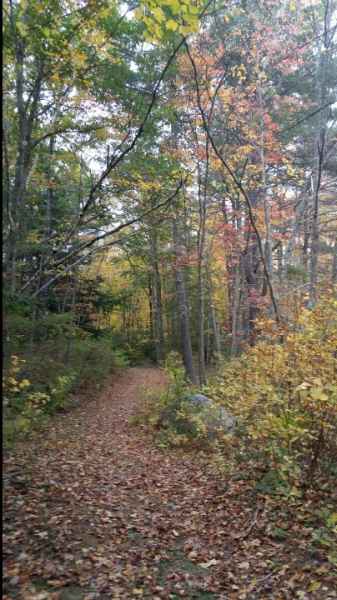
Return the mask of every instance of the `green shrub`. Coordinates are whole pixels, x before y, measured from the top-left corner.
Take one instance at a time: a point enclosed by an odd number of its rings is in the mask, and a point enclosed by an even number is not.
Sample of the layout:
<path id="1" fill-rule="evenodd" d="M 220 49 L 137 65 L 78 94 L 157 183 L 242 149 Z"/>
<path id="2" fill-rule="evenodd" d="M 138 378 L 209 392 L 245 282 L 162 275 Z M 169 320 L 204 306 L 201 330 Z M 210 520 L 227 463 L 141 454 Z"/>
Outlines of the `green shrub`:
<path id="1" fill-rule="evenodd" d="M 154 390 L 144 394 L 142 410 L 132 422 L 136 423 L 144 423 L 150 426 L 156 433 L 157 442 L 160 447 L 175 446 L 175 447 L 208 442 L 205 424 L 197 408 L 187 401 L 187 397 L 191 392 L 191 388 L 187 383 L 185 377 L 185 371 L 179 354 L 175 352 L 170 352 L 167 357 L 165 363 L 165 370 L 168 381 L 168 386 L 161 394 Z"/>
<path id="2" fill-rule="evenodd" d="M 9 318 L 8 328 L 10 331 L 12 352 L 7 359 L 4 372 L 4 438 L 10 441 L 20 434 L 29 432 L 33 428 L 39 425 L 56 412 L 66 408 L 71 394 L 81 386 L 101 387 L 107 377 L 113 370 L 127 367 L 129 362 L 126 352 L 115 348 L 110 335 L 104 334 L 100 337 L 95 337 L 81 330 L 70 322 L 69 315 L 49 315 L 38 320 L 35 329 L 29 326 L 29 319 L 16 313 Z M 34 340 L 30 337 L 34 331 Z"/>
<path id="3" fill-rule="evenodd" d="M 123 350 L 127 356 L 129 361 L 133 365 L 137 365 L 142 363 L 147 360 L 155 361 L 155 349 L 153 344 L 151 341 L 144 339 L 139 339 L 135 338 L 132 342 L 126 343 L 122 345 Z"/>

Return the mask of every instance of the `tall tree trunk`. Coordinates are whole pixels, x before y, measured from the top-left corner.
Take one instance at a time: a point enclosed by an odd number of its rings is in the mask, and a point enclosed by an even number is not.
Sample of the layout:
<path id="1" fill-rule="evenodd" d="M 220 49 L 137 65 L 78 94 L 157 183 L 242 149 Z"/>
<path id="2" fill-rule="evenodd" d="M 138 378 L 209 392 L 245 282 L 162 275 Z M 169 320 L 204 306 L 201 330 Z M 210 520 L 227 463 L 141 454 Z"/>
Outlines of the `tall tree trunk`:
<path id="1" fill-rule="evenodd" d="M 320 240 L 320 225 L 319 221 L 320 213 L 320 192 L 322 180 L 322 174 L 326 148 L 327 125 L 329 114 L 329 108 L 325 108 L 319 112 L 318 121 L 318 129 L 315 141 L 315 149 L 314 187 L 311 234 L 310 273 L 310 306 L 313 307 L 317 300 L 318 267 Z M 325 0 L 324 15 L 324 30 L 319 42 L 321 44 L 318 50 L 316 83 L 317 95 L 317 106 L 325 106 L 327 99 L 329 75 L 329 62 L 330 58 L 329 53 L 333 43 L 333 37 L 331 34 L 331 23 L 333 10 L 331 0 Z"/>
<path id="2" fill-rule="evenodd" d="M 277 261 L 278 265 L 277 267 L 279 283 L 281 285 L 283 284 L 284 276 L 284 255 L 283 244 L 281 243 L 280 242 L 277 248 Z"/>
<path id="3" fill-rule="evenodd" d="M 153 315 L 153 305 L 152 278 L 152 274 L 149 274 L 148 283 L 148 292 L 149 312 L 149 322 L 151 339 L 154 340 L 155 336 L 154 330 Z"/>
<path id="4" fill-rule="evenodd" d="M 255 322 L 259 312 L 258 303 L 260 297 L 266 293 L 266 280 L 264 276 L 262 290 L 260 281 L 261 279 L 259 271 L 261 266 L 260 263 L 257 244 L 254 239 L 247 249 L 247 251 L 243 256 L 243 270 L 245 275 L 247 294 L 247 306 L 248 310 L 247 317 L 247 332 L 250 345 L 254 345 L 255 341 Z"/>
<path id="5" fill-rule="evenodd" d="M 46 237 L 49 238 L 52 228 L 52 212 L 54 199 L 53 182 L 53 174 L 52 163 L 54 151 L 54 137 L 51 137 L 49 141 L 49 155 L 48 176 L 48 180 L 49 178 L 48 185 L 47 195 L 46 210 Z"/>
<path id="6" fill-rule="evenodd" d="M 152 306 L 153 324 L 154 342 L 157 362 L 160 363 L 163 361 L 165 355 L 164 346 L 164 338 L 163 319 L 162 302 L 161 279 L 159 268 L 157 232 L 154 225 L 151 230 L 150 235 L 150 246 L 152 269 Z"/>
<path id="7" fill-rule="evenodd" d="M 205 354 L 205 290 L 203 256 L 202 257 L 203 250 L 201 250 L 201 254 L 199 254 L 198 261 L 197 291 L 198 297 L 198 313 L 197 317 L 198 323 L 198 362 L 199 380 L 201 385 L 206 383 Z"/>
<path id="8" fill-rule="evenodd" d="M 24 69 L 23 65 L 24 61 L 24 50 L 21 41 L 18 41 L 16 51 L 16 104 L 18 115 L 18 137 L 15 168 L 14 183 L 9 195 L 8 201 L 10 208 L 11 221 L 7 245 L 6 270 L 11 279 L 11 290 L 13 294 L 17 286 L 17 271 L 16 267 L 17 255 L 17 246 L 20 236 L 20 231 L 23 225 L 21 215 L 24 205 L 27 189 L 27 185 L 32 165 L 32 132 L 36 121 L 38 104 L 40 96 L 42 77 L 42 67 L 33 86 L 32 100 L 29 112 L 24 101 Z"/>
<path id="9" fill-rule="evenodd" d="M 172 227 L 175 259 L 175 275 L 180 329 L 180 335 L 183 360 L 187 378 L 193 383 L 197 382 L 193 363 L 193 359 L 190 328 L 188 299 L 185 282 L 184 271 L 181 261 L 184 255 L 184 249 L 182 246 L 180 233 L 177 219 L 173 219 L 173 223 Z"/>
<path id="10" fill-rule="evenodd" d="M 219 358 L 221 351 L 221 344 L 219 328 L 216 312 L 214 301 L 213 287 L 212 282 L 211 274 L 209 269 L 208 260 L 206 266 L 207 288 L 208 295 L 209 317 L 209 321 L 211 328 L 213 336 L 213 342 L 214 350 L 216 354 L 217 358 Z"/>
<path id="11" fill-rule="evenodd" d="M 241 286 L 241 258 L 237 264 L 235 268 L 234 284 L 233 289 L 233 299 L 231 309 L 231 356 L 236 356 L 238 352 L 239 346 L 239 324 L 240 308 Z"/>
<path id="12" fill-rule="evenodd" d="M 265 166 L 265 128 L 264 119 L 263 92 L 260 82 L 257 86 L 257 91 L 260 113 L 260 157 L 262 176 L 262 189 L 260 192 L 263 197 L 264 218 L 265 224 L 265 237 L 264 252 L 266 264 L 270 281 L 272 282 L 273 273 L 272 250 L 272 235 L 271 218 L 269 200 L 267 193 L 266 164 Z"/>
<path id="13" fill-rule="evenodd" d="M 337 282 L 337 238 L 336 238 L 333 249 L 333 258 L 331 276 L 331 281 L 334 286 Z"/>
<path id="14" fill-rule="evenodd" d="M 205 292 L 204 269 L 204 252 L 206 236 L 206 213 L 207 191 L 208 169 L 208 139 L 206 139 L 206 151 L 207 157 L 206 166 L 206 170 L 203 183 L 200 171 L 200 164 L 199 167 L 198 186 L 199 222 L 197 244 L 198 259 L 197 270 L 197 283 L 198 305 L 198 313 L 197 317 L 198 325 L 198 369 L 199 381 L 202 386 L 206 383 L 205 352 Z"/>
<path id="15" fill-rule="evenodd" d="M 310 239 L 310 207 L 311 206 L 307 205 L 304 212 L 303 240 L 302 255 L 302 262 L 305 273 L 308 274 L 309 271 L 308 266 L 309 253 Z"/>

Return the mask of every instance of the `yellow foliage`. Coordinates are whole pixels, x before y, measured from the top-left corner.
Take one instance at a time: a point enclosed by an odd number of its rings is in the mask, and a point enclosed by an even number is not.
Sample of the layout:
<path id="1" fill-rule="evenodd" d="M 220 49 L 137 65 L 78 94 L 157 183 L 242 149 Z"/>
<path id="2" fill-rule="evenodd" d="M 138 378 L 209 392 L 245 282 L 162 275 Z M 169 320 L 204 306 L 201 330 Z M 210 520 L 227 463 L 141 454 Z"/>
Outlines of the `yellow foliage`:
<path id="1" fill-rule="evenodd" d="M 145 39 L 153 43 L 157 42 L 164 38 L 167 33 L 177 32 L 182 35 L 186 35 L 198 31 L 199 23 L 198 15 L 202 7 L 202 3 L 199 1 L 192 4 L 189 0 L 142 0 L 141 4 L 135 11 L 135 17 L 142 21 L 146 28 Z"/>
<path id="2" fill-rule="evenodd" d="M 277 470 L 282 479 L 296 485 L 300 481 L 311 480 L 318 470 L 322 469 L 335 460 L 337 431 L 337 301 L 327 296 L 313 311 L 303 310 L 297 322 L 293 323 L 290 332 L 282 332 L 285 340 L 279 342 L 280 332 L 271 320 L 260 321 L 260 329 L 268 339 L 264 339 L 242 356 L 230 362 L 225 368 L 223 373 L 208 391 L 209 395 L 216 399 L 236 415 L 244 433 L 241 440 L 246 452 L 255 447 L 260 457 L 271 469 Z"/>

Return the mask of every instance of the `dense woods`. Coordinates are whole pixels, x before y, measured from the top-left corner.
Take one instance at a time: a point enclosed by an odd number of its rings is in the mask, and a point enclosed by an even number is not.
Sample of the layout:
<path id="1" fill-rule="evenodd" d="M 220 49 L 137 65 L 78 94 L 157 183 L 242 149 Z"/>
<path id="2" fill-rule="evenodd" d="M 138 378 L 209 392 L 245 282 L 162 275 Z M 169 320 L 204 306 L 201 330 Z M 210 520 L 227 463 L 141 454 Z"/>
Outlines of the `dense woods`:
<path id="1" fill-rule="evenodd" d="M 103 337 L 112 350 L 146 355 L 161 362 L 170 350 L 181 350 L 188 378 L 193 382 L 206 383 L 206 368 L 223 356 L 235 356 L 256 340 L 256 318 L 266 314 L 286 327 L 303 305 L 313 308 L 318 298 L 337 282 L 336 216 L 336 71 L 335 6 L 330 2 L 239 3 L 199 5 L 195 3 L 143 3 L 137 8 L 112 2 L 88 3 L 4 3 L 4 235 L 6 356 L 36 352 L 51 339 L 59 362 L 68 364 L 77 340 L 84 337 L 88 345 Z"/>
<path id="2" fill-rule="evenodd" d="M 102 388 L 108 375 L 128 366 L 151 364 L 165 367 L 171 382 L 167 392 L 146 398 L 135 422 L 154 431 L 160 447 L 209 446 L 209 436 L 202 422 L 189 413 L 184 402 L 190 391 L 202 391 L 238 419 L 238 433 L 212 441 L 217 472 L 226 477 L 246 461 L 246 471 L 264 493 L 279 494 L 291 503 L 316 486 L 330 492 L 337 473 L 337 363 L 337 96 L 337 5 L 335 0 L 208 0 L 142 0 L 134 2 L 111 0 L 5 0 L 3 8 L 4 49 L 3 98 L 4 432 L 8 447 L 70 406 L 81 390 Z M 321 539 L 331 565 L 337 564 L 335 547 L 336 514 L 331 498 L 323 515 Z M 180 415 L 163 431 L 163 407 Z"/>

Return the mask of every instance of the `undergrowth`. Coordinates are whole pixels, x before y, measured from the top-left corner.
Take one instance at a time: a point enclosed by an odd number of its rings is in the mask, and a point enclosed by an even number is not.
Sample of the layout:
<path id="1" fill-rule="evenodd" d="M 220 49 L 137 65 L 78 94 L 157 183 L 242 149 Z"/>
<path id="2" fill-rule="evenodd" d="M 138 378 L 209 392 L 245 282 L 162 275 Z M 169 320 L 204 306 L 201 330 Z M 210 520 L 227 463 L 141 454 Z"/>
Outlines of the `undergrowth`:
<path id="1" fill-rule="evenodd" d="M 164 448 L 172 446 L 182 446 L 191 442 L 192 437 L 197 433 L 193 430 L 193 423 L 186 424 L 186 419 L 184 419 L 183 409 L 184 399 L 192 391 L 185 378 L 185 373 L 180 355 L 176 352 L 170 352 L 167 357 L 165 362 L 164 369 L 168 380 L 168 384 L 162 392 L 152 389 L 143 391 L 143 396 L 142 407 L 136 416 L 132 418 L 132 424 L 144 424 L 150 427 L 155 435 L 155 441 L 158 447 Z"/>
<path id="2" fill-rule="evenodd" d="M 194 449 L 210 449 L 219 433 L 211 428 L 209 424 L 216 420 L 217 416 L 213 408 L 201 409 L 191 401 L 191 396 L 198 391 L 196 387 L 191 385 L 186 381 L 185 372 L 180 355 L 176 352 L 170 352 L 166 359 L 164 367 L 168 382 L 166 389 L 160 393 L 155 390 L 144 390 L 142 408 L 133 420 L 134 424 L 144 424 L 150 427 L 154 434 L 156 445 L 161 448 L 180 447 L 185 450 Z"/>
<path id="3" fill-rule="evenodd" d="M 169 382 L 168 388 L 160 395 L 153 391 L 145 398 L 142 412 L 138 415 L 137 420 L 151 427 L 158 445 L 163 448 L 181 446 L 185 449 L 207 450 L 207 467 L 227 481 L 246 481 L 258 502 L 262 502 L 271 521 L 270 536 L 276 540 L 287 539 L 286 525 L 282 526 L 283 515 L 287 514 L 288 522 L 305 528 L 310 552 L 321 552 L 332 565 L 337 566 L 337 531 L 336 492 L 337 458 L 337 301 L 328 296 L 313 310 L 303 310 L 298 320 L 282 331 L 272 320 L 259 321 L 258 326 L 263 334 L 258 343 L 236 359 L 228 361 L 214 380 L 202 392 L 237 418 L 237 425 L 233 433 L 209 438 L 199 417 L 187 410 L 183 400 L 192 390 L 186 384 L 182 367 L 176 354 L 169 355 L 166 366 Z"/>
<path id="4" fill-rule="evenodd" d="M 264 338 L 240 357 L 228 363 L 206 393 L 236 416 L 239 424 L 236 436 L 229 441 L 226 437 L 218 448 L 218 460 L 227 470 L 243 463 L 250 465 L 254 479 L 262 478 L 259 484 L 262 490 L 274 490 L 286 496 L 297 496 L 323 478 L 327 485 L 335 479 L 337 470 L 337 302 L 333 298 L 326 298 L 313 310 L 303 310 L 297 322 L 282 330 L 283 342 L 280 342 L 280 331 L 270 319 L 259 322 Z"/>
<path id="5" fill-rule="evenodd" d="M 337 474 L 337 301 L 329 296 L 313 310 L 303 310 L 297 321 L 281 332 L 272 320 L 260 320 L 258 327 L 263 332 L 258 343 L 238 358 L 228 361 L 211 384 L 203 388 L 202 392 L 237 418 L 237 424 L 234 434 L 217 435 L 215 439 L 208 439 L 203 421 L 188 406 L 185 399 L 193 391 L 186 383 L 182 366 L 176 353 L 172 353 L 168 356 L 165 367 L 169 382 L 167 389 L 159 395 L 155 390 L 148 393 L 144 399 L 143 408 L 136 420 L 152 427 L 158 444 L 164 446 L 186 446 L 207 441 L 214 452 L 214 462 L 220 471 L 229 474 L 244 466 L 247 476 L 257 482 L 258 489 L 279 494 L 288 497 L 301 495 L 304 491 L 317 483 L 329 486 Z"/>
<path id="6" fill-rule="evenodd" d="M 57 411 L 64 410 L 71 404 L 73 394 L 83 387 L 94 389 L 99 389 L 104 383 L 106 377 L 114 370 L 128 366 L 129 362 L 127 354 L 113 346 L 113 341 L 107 333 L 97 336 L 89 333 L 74 324 L 69 314 L 48 314 L 36 320 L 33 326 L 30 317 L 13 314 L 8 316 L 7 327 L 6 361 L 4 365 L 3 392 L 4 417 L 3 424 L 5 445 L 12 445 L 16 440 L 42 425 Z"/>

